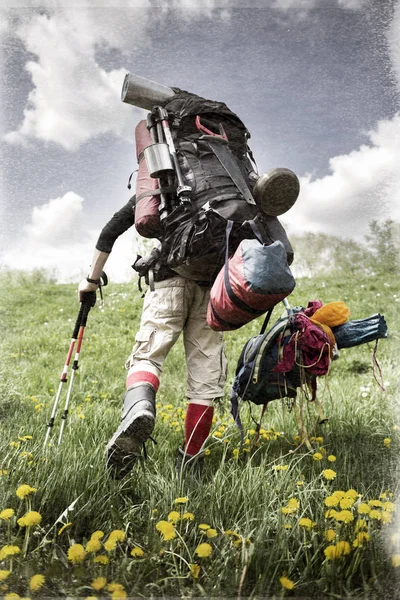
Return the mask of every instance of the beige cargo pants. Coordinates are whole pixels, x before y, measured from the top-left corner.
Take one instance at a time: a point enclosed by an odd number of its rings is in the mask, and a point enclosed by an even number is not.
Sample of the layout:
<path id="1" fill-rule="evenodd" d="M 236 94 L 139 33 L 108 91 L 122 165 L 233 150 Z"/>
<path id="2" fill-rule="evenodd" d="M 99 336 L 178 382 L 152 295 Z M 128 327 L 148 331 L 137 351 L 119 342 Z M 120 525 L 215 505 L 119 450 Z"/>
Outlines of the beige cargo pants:
<path id="1" fill-rule="evenodd" d="M 135 338 L 135 344 L 126 365 L 128 370 L 127 388 L 145 382 L 151 383 L 157 392 L 164 362 L 170 350 L 182 332 L 186 359 L 187 381 L 186 397 L 190 400 L 208 400 L 223 396 L 227 370 L 227 364 L 223 334 L 212 330 L 206 323 L 207 308 L 210 290 L 180 276 L 176 276 L 160 282 L 156 282 L 154 291 L 148 290 L 145 295 L 140 327 Z"/>

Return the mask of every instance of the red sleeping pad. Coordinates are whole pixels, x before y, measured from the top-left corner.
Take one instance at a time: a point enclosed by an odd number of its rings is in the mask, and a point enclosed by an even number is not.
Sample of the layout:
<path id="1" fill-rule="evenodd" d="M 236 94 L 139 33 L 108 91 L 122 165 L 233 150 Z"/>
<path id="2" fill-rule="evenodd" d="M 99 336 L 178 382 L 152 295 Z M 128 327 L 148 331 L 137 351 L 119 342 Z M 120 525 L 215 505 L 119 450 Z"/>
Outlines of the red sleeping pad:
<path id="1" fill-rule="evenodd" d="M 138 124 L 135 130 L 136 152 L 139 166 L 137 175 L 136 188 L 135 227 L 139 234 L 144 237 L 149 238 L 158 237 L 162 230 L 158 208 L 159 204 L 159 195 L 152 195 L 152 192 L 159 189 L 158 179 L 150 177 L 144 157 L 143 150 L 148 146 L 152 144 L 150 133 L 148 130 L 146 120 L 142 120 Z"/>

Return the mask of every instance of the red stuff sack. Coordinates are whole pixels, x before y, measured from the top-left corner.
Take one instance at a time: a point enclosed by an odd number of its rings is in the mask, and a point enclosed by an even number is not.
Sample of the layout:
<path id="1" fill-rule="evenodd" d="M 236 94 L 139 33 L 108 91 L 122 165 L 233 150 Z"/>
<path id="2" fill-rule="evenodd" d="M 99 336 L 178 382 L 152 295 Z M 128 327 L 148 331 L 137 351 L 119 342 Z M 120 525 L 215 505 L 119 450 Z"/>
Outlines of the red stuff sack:
<path id="1" fill-rule="evenodd" d="M 143 152 L 146 147 L 152 144 L 150 133 L 148 129 L 146 120 L 141 120 L 136 127 L 135 131 L 136 151 L 139 168 L 138 169 L 136 185 L 135 227 L 139 234 L 144 237 L 149 238 L 159 237 L 162 232 L 158 206 L 159 206 L 159 183 L 157 178 L 150 177 Z"/>
<path id="2" fill-rule="evenodd" d="M 263 314 L 288 296 L 293 290 L 295 286 L 295 281 L 287 262 L 287 256 L 285 248 L 281 241 L 276 241 L 270 245 L 262 244 L 256 239 L 245 239 L 240 244 L 231 258 L 226 260 L 211 289 L 207 315 L 207 323 L 213 330 L 220 331 L 234 330 Z"/>

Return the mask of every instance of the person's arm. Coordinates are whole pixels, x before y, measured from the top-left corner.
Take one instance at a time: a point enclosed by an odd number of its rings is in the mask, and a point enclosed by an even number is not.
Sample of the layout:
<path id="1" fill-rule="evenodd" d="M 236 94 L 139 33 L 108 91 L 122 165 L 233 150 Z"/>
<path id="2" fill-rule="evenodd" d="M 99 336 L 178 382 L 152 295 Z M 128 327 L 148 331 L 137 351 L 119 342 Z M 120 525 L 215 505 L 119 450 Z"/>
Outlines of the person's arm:
<path id="1" fill-rule="evenodd" d="M 87 277 L 80 282 L 78 290 L 80 300 L 82 300 L 82 294 L 86 292 L 92 292 L 97 290 L 99 279 L 117 238 L 131 227 L 134 223 L 135 195 L 119 211 L 115 213 L 108 223 L 103 228 L 97 241 L 92 261 Z M 91 283 L 88 279 L 93 280 Z"/>

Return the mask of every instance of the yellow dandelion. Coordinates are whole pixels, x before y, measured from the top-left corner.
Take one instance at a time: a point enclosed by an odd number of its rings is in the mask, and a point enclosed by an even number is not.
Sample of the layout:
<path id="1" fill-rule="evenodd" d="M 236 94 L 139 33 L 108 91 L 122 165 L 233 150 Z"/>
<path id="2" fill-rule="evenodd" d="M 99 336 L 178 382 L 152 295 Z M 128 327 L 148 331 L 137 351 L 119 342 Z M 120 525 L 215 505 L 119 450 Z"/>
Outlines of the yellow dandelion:
<path id="1" fill-rule="evenodd" d="M 97 555 L 93 560 L 94 563 L 103 564 L 101 565 L 106 565 L 109 563 L 109 559 L 108 556 L 104 555 Z"/>
<path id="2" fill-rule="evenodd" d="M 137 557 L 142 557 L 146 554 L 145 553 L 142 548 L 138 547 L 140 546 L 135 546 L 131 551 L 130 553 L 132 557 L 139 558 Z"/>
<path id="3" fill-rule="evenodd" d="M 334 462 L 336 461 L 336 456 L 331 454 L 332 455 L 328 455 L 327 459 L 328 461 L 333 463 Z"/>
<path id="4" fill-rule="evenodd" d="M 374 500 L 369 500 L 368 503 L 369 506 L 377 508 L 382 507 L 382 501 L 380 500 L 372 499 Z"/>
<path id="5" fill-rule="evenodd" d="M 357 499 L 359 495 L 357 491 L 354 489 L 350 489 L 346 491 L 345 496 L 347 498 L 352 498 L 355 500 Z"/>
<path id="6" fill-rule="evenodd" d="M 287 530 L 292 529 L 292 525 L 288 523 L 284 523 L 283 527 Z"/>
<path id="7" fill-rule="evenodd" d="M 350 553 L 351 549 L 349 542 L 343 540 L 338 542 L 337 542 L 336 546 L 340 555 L 347 555 Z"/>
<path id="8" fill-rule="evenodd" d="M 18 498 L 23 499 L 28 495 L 37 491 L 37 488 L 34 488 L 26 484 L 22 484 L 24 485 L 19 486 L 16 491 L 16 494 Z"/>
<path id="9" fill-rule="evenodd" d="M 313 458 L 315 461 L 319 461 L 323 459 L 323 455 L 319 452 L 317 452 L 313 454 Z"/>
<path id="10" fill-rule="evenodd" d="M 354 516 L 352 512 L 348 510 L 343 510 L 339 512 L 338 511 L 335 517 L 337 521 L 347 523 L 351 522 L 354 520 Z"/>
<path id="11" fill-rule="evenodd" d="M 345 492 L 341 490 L 337 490 L 333 492 L 332 495 L 340 499 L 346 497 L 346 492 Z"/>
<path id="12" fill-rule="evenodd" d="M 22 527 L 32 527 L 37 525 L 41 523 L 42 517 L 40 513 L 36 511 L 28 511 L 24 516 L 17 520 L 18 525 Z"/>
<path id="13" fill-rule="evenodd" d="M 392 522 L 393 514 L 387 511 L 382 511 L 381 516 L 381 522 L 387 524 Z"/>
<path id="14" fill-rule="evenodd" d="M 97 600 L 97 596 L 88 596 L 84 598 L 86 599 L 84 600 Z"/>
<path id="15" fill-rule="evenodd" d="M 212 552 L 212 547 L 210 544 L 206 543 L 202 543 L 197 546 L 195 553 L 196 554 L 201 558 L 205 558 L 211 556 Z"/>
<path id="16" fill-rule="evenodd" d="M 296 485 L 298 486 L 302 486 L 304 485 L 304 481 L 302 480 L 298 480 L 300 481 L 297 481 Z"/>
<path id="17" fill-rule="evenodd" d="M 392 438 L 386 437 L 388 438 L 384 438 L 383 442 L 384 446 L 388 448 L 390 447 L 391 439 Z"/>
<path id="18" fill-rule="evenodd" d="M 80 544 L 73 544 L 69 549 L 67 555 L 69 561 L 75 564 L 79 564 L 83 562 L 85 558 L 86 554 L 84 547 Z"/>
<path id="19" fill-rule="evenodd" d="M 104 532 L 100 530 L 96 530 L 96 531 L 92 533 L 91 537 L 92 541 L 93 539 L 97 539 L 98 540 L 103 538 L 105 534 L 104 533 Z"/>
<path id="20" fill-rule="evenodd" d="M 206 530 L 206 534 L 207 538 L 211 539 L 212 538 L 217 537 L 218 534 L 216 530 L 212 528 L 210 528 Z"/>
<path id="21" fill-rule="evenodd" d="M 371 510 L 371 507 L 366 503 L 360 503 L 358 507 L 357 508 L 358 513 L 361 514 L 369 514 Z"/>
<path id="22" fill-rule="evenodd" d="M 353 547 L 358 547 L 362 545 L 364 543 L 363 542 L 371 540 L 370 539 L 370 537 L 368 533 L 364 531 L 359 531 L 356 535 L 356 537 L 353 542 Z"/>
<path id="23" fill-rule="evenodd" d="M 368 528 L 368 524 L 366 520 L 365 522 L 365 519 L 361 518 L 357 521 L 355 530 L 358 531 L 365 528 L 366 529 Z"/>
<path id="24" fill-rule="evenodd" d="M 337 548 L 336 545 L 330 545 L 325 548 L 324 553 L 327 560 L 334 560 L 339 557 L 339 553 Z"/>
<path id="25" fill-rule="evenodd" d="M 294 589 L 295 585 L 296 584 L 285 575 L 284 575 L 279 578 L 279 581 L 282 587 L 286 589 L 290 590 Z"/>
<path id="26" fill-rule="evenodd" d="M 110 552 L 116 549 L 117 545 L 117 540 L 113 539 L 109 539 L 104 543 L 104 547 L 107 552 Z"/>
<path id="27" fill-rule="evenodd" d="M 190 512 L 186 512 L 181 516 L 182 520 L 186 520 L 193 521 L 194 519 L 194 514 Z"/>
<path id="28" fill-rule="evenodd" d="M 389 501 L 382 503 L 382 509 L 389 512 L 394 512 L 395 510 L 395 504 Z M 0 513 L 0 517 L 1 519 L 1 515 Z"/>
<path id="29" fill-rule="evenodd" d="M 58 534 L 59 535 L 61 535 L 65 529 L 71 526 L 72 524 L 72 522 L 69 522 L 65 524 L 59 529 Z"/>
<path id="30" fill-rule="evenodd" d="M 0 561 L 9 556 L 11 556 L 20 553 L 20 549 L 18 546 L 14 545 L 7 545 L 0 549 Z"/>
<path id="31" fill-rule="evenodd" d="M 90 585 L 91 585 L 91 587 L 97 591 L 99 591 L 103 589 L 106 585 L 107 584 L 107 580 L 106 578 L 101 576 L 94 579 Z"/>
<path id="32" fill-rule="evenodd" d="M 41 574 L 36 574 L 31 577 L 29 582 L 29 586 L 30 590 L 34 592 L 38 590 L 44 585 L 45 581 L 45 577 Z"/>
<path id="33" fill-rule="evenodd" d="M 178 522 L 180 519 L 180 513 L 176 511 L 171 511 L 168 515 L 167 520 L 174 524 Z"/>
<path id="34" fill-rule="evenodd" d="M 87 543 L 85 548 L 86 552 L 90 553 L 94 553 L 101 549 L 101 543 L 98 539 L 94 538 L 95 539 L 91 538 Z"/>
<path id="35" fill-rule="evenodd" d="M 322 475 L 325 479 L 329 481 L 334 479 L 336 476 L 336 472 L 330 469 L 326 469 L 322 471 Z"/>
<path id="36" fill-rule="evenodd" d="M 125 600 L 127 597 L 127 592 L 123 589 L 118 589 L 113 592 L 112 592 L 111 596 L 112 600 Z"/>
<path id="37" fill-rule="evenodd" d="M 211 454 L 211 450 L 208 448 L 207 447 L 204 451 L 205 456 L 209 456 Z"/>
<path id="38" fill-rule="evenodd" d="M 317 524 L 310 519 L 304 517 L 299 520 L 299 526 L 305 528 L 309 530 Z"/>
<path id="39" fill-rule="evenodd" d="M 200 565 L 196 564 L 190 564 L 190 575 L 195 579 L 197 579 L 199 577 L 200 571 Z"/>
<path id="40" fill-rule="evenodd" d="M 0 581 L 4 581 L 10 575 L 11 571 L 7 570 L 0 570 Z"/>
<path id="41" fill-rule="evenodd" d="M 392 556 L 392 564 L 394 568 L 400 567 L 400 554 L 396 554 Z"/>
<path id="42" fill-rule="evenodd" d="M 174 527 L 172 523 L 164 520 L 161 520 L 163 521 L 159 521 L 156 525 L 156 529 L 162 534 L 162 537 L 164 541 L 168 541 L 174 539 L 177 535 Z"/>
<path id="43" fill-rule="evenodd" d="M 327 529 L 329 530 L 325 530 L 324 535 L 325 539 L 330 542 L 334 540 L 336 537 L 336 532 L 332 529 Z"/>
<path id="44" fill-rule="evenodd" d="M 108 539 L 111 540 L 111 539 L 117 541 L 124 541 L 125 537 L 125 532 L 117 529 L 118 530 L 113 530 L 109 535 Z"/>
<path id="45" fill-rule="evenodd" d="M 326 497 L 324 501 L 325 505 L 329 507 L 336 506 L 339 504 L 340 500 L 341 499 L 336 496 L 333 495 Z"/>
<path id="46" fill-rule="evenodd" d="M 16 593 L 9 593 L 4 596 L 3 600 L 19 600 L 22 598 Z"/>
<path id="47" fill-rule="evenodd" d="M 112 582 L 107 585 L 107 591 L 112 592 L 120 591 L 124 590 L 124 586 L 121 584 L 116 582 Z"/>
<path id="48" fill-rule="evenodd" d="M 241 451 L 237 448 L 234 448 L 232 452 L 234 460 L 238 460 L 240 452 Z"/>
<path id="49" fill-rule="evenodd" d="M 3 510 L 0 512 L 0 520 L 7 520 L 11 519 L 14 514 L 14 510 L 12 508 L 8 508 Z"/>
<path id="50" fill-rule="evenodd" d="M 340 508 L 345 509 L 349 509 L 354 504 L 355 500 L 356 499 L 349 497 L 348 497 L 340 499 L 339 505 L 340 503 Z"/>
<path id="51" fill-rule="evenodd" d="M 288 507 L 296 510 L 298 509 L 300 505 L 299 500 L 298 500 L 294 498 L 290 498 L 287 505 Z"/>
<path id="52" fill-rule="evenodd" d="M 205 531 L 209 529 L 210 527 L 210 525 L 203 523 L 198 525 L 198 528 Z"/>
<path id="53" fill-rule="evenodd" d="M 174 504 L 186 504 L 188 502 L 189 498 L 187 497 L 179 497 L 174 500 Z"/>
<path id="54" fill-rule="evenodd" d="M 338 511 L 335 511 L 337 510 L 330 508 L 332 509 L 327 510 L 325 514 L 325 518 L 330 519 L 330 518 L 334 518 L 335 520 L 337 513 L 338 515 Z"/>
<path id="55" fill-rule="evenodd" d="M 380 511 L 376 509 L 372 509 L 369 513 L 368 517 L 372 519 L 381 520 L 382 518 L 382 514 Z"/>
<path id="56" fill-rule="evenodd" d="M 216 430 L 213 434 L 213 437 L 218 438 L 222 438 L 223 434 L 221 432 L 217 431 Z"/>

